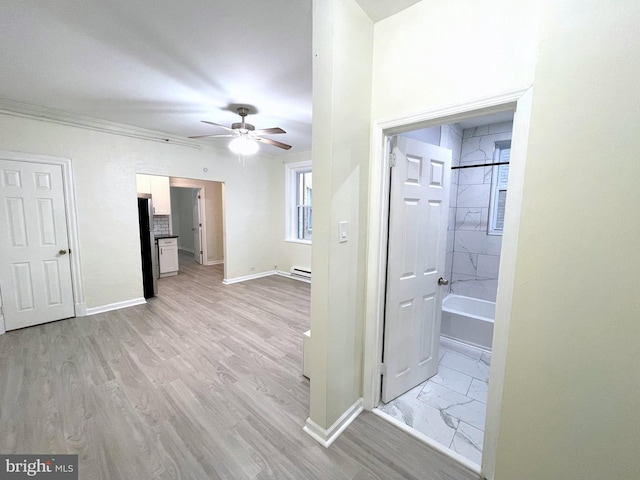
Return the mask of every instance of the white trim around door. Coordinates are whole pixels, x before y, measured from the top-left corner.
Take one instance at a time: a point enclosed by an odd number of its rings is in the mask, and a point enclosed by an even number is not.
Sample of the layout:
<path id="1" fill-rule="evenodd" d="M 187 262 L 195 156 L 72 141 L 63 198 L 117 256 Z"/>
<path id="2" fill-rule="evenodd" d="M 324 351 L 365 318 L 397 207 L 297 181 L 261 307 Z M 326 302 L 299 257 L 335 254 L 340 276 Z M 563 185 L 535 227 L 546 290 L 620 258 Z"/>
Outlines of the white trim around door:
<path id="1" fill-rule="evenodd" d="M 6 160 L 44 164 L 60 166 L 62 171 L 64 191 L 67 228 L 70 253 L 70 258 L 75 316 L 85 316 L 87 312 L 87 308 L 84 299 L 83 285 L 81 273 L 77 215 L 76 208 L 72 167 L 71 159 L 51 156 L 18 152 L 0 151 L 0 158 Z M 4 318 L 0 314 L 0 334 L 4 333 L 5 327 Z"/>
<path id="2" fill-rule="evenodd" d="M 493 349 L 482 467 L 482 475 L 489 480 L 494 476 L 496 446 L 499 423 L 512 292 L 521 202 L 521 196 L 528 137 L 532 86 L 498 95 L 428 110 L 412 115 L 374 122 L 372 126 L 372 151 L 369 185 L 369 230 L 367 259 L 368 271 L 366 290 L 365 335 L 363 399 L 365 410 L 372 410 L 380 403 L 381 368 L 386 281 L 390 175 L 390 153 L 389 138 L 394 135 L 413 130 L 451 123 L 478 116 L 514 110 L 514 121 L 507 207 L 502 247 Z"/>

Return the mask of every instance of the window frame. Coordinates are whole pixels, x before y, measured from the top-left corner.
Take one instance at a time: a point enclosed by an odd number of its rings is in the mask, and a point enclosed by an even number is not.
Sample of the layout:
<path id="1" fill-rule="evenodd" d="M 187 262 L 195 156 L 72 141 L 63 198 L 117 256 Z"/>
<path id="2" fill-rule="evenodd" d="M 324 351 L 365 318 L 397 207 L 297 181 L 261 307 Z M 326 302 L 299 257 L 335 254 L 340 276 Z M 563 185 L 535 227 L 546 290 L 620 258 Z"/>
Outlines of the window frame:
<path id="1" fill-rule="evenodd" d="M 502 227 L 497 226 L 499 198 L 501 192 L 505 192 L 504 203 L 506 209 L 506 194 L 508 187 L 508 178 L 509 172 L 507 172 L 507 184 L 501 185 L 498 184 L 500 177 L 500 169 L 509 167 L 508 163 L 507 165 L 496 165 L 492 167 L 492 172 L 489 209 L 488 214 L 487 235 L 503 235 L 504 227 L 504 218 Z M 495 163 L 503 162 L 503 151 L 508 150 L 510 159 L 511 140 L 495 142 L 493 161 Z"/>
<path id="2" fill-rule="evenodd" d="M 305 173 L 312 173 L 312 161 L 303 161 L 285 164 L 285 223 L 285 241 L 304 244 L 311 244 L 313 240 L 298 238 L 298 217 L 297 212 L 299 207 L 306 208 L 297 204 L 297 197 L 298 191 L 297 184 L 299 175 Z M 312 202 L 308 209 L 312 213 Z"/>

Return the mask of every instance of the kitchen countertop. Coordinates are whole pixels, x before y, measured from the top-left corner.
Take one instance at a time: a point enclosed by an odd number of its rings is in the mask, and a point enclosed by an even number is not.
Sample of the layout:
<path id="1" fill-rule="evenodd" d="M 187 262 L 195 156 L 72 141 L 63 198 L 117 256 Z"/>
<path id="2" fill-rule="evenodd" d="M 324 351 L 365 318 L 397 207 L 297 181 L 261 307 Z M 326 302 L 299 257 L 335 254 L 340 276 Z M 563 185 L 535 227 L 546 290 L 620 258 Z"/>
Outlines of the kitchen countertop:
<path id="1" fill-rule="evenodd" d="M 156 241 L 160 239 L 176 238 L 180 237 L 177 235 L 162 235 L 158 236 L 155 236 L 155 239 Z"/>

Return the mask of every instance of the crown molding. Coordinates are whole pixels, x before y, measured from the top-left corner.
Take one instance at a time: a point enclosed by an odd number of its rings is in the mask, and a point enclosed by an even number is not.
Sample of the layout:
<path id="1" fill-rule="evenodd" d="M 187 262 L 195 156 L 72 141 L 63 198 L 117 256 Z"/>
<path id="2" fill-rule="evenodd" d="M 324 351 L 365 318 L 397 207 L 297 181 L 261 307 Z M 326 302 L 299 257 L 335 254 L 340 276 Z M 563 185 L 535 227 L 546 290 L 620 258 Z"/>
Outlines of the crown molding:
<path id="1" fill-rule="evenodd" d="M 40 106 L 37 106 L 0 98 L 0 114 L 27 118 L 42 121 L 124 136 L 167 144 L 184 146 L 198 149 L 202 149 L 202 144 L 183 137 L 104 120 L 94 118 Z"/>

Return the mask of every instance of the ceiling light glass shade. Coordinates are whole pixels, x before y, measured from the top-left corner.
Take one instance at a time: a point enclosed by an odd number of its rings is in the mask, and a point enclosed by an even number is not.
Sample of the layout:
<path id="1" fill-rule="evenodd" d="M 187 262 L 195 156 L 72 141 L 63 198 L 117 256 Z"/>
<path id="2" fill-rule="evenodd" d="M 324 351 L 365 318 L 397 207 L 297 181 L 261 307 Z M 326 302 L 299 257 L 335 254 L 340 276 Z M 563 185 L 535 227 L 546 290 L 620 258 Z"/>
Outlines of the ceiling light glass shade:
<path id="1" fill-rule="evenodd" d="M 233 139 L 229 144 L 229 149 L 233 152 L 240 155 L 251 155 L 255 154 L 258 150 L 258 145 L 255 141 L 243 136 Z"/>

